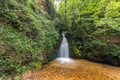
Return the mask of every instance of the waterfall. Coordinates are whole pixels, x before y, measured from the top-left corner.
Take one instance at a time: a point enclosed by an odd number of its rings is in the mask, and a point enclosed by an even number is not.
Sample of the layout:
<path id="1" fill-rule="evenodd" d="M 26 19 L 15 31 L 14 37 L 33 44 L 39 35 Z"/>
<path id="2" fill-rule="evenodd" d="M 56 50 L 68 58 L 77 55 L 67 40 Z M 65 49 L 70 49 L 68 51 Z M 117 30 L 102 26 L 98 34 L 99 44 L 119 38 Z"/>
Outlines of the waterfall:
<path id="1" fill-rule="evenodd" d="M 67 40 L 65 36 L 66 32 L 62 32 L 62 42 L 60 46 L 59 53 L 59 58 L 57 58 L 57 61 L 60 61 L 62 63 L 69 63 L 73 62 L 73 60 L 69 58 L 69 45 Z"/>
<path id="2" fill-rule="evenodd" d="M 54 3 L 53 3 L 56 10 L 57 11 L 58 11 L 60 2 L 62 1 L 60 0 L 54 0 Z"/>
<path id="3" fill-rule="evenodd" d="M 62 35 L 63 39 L 61 44 L 59 52 L 59 56 L 63 58 L 69 58 L 69 46 L 67 40 L 65 36 L 65 32 L 63 32 Z"/>

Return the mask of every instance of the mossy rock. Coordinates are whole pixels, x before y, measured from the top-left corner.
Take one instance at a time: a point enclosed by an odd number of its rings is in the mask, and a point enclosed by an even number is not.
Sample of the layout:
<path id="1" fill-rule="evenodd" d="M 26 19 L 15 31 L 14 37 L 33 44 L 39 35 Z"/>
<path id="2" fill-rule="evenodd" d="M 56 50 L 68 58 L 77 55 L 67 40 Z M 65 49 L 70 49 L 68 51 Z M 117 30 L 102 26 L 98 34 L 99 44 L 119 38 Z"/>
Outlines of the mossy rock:
<path id="1" fill-rule="evenodd" d="M 77 57 L 81 57 L 82 55 L 81 51 L 75 46 L 73 46 L 74 55 Z"/>
<path id="2" fill-rule="evenodd" d="M 1 78 L 0 76 L 0 80 L 4 80 Z"/>
<path id="3" fill-rule="evenodd" d="M 14 78 L 14 80 L 22 80 L 22 77 L 20 75 L 16 75 Z"/>
<path id="4" fill-rule="evenodd" d="M 0 49 L 0 54 L 4 54 L 5 52 L 5 50 Z"/>
<path id="5" fill-rule="evenodd" d="M 41 70 L 42 66 L 42 62 L 31 62 L 29 65 L 30 67 L 36 69 L 37 70 Z"/>

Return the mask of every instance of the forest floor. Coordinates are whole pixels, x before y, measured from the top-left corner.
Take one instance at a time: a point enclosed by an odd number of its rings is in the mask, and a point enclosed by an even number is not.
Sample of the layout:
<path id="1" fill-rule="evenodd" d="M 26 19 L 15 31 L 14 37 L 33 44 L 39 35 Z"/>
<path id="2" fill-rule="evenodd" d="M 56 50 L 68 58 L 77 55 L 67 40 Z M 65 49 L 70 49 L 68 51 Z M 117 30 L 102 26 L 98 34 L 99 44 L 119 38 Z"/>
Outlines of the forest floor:
<path id="1" fill-rule="evenodd" d="M 38 71 L 33 72 L 27 71 L 29 72 L 24 73 L 23 78 L 23 80 L 120 80 L 120 67 L 117 67 L 104 64 L 96 63 L 81 59 L 79 60 L 74 60 L 74 63 L 70 64 L 62 64 L 56 61 L 53 61 L 43 67 L 43 69 Z"/>

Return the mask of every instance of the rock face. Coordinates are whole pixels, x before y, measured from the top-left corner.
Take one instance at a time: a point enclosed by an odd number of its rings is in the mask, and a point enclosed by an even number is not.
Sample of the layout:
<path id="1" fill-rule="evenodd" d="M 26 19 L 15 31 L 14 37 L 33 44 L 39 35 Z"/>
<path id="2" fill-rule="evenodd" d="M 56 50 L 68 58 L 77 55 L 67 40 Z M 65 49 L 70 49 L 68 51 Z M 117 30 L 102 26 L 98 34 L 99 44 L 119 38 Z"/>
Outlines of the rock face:
<path id="1" fill-rule="evenodd" d="M 39 9 L 43 11 L 48 11 L 48 8 L 46 4 L 46 0 L 35 0 L 35 2 L 39 5 Z"/>
<path id="2" fill-rule="evenodd" d="M 106 38 L 108 39 L 107 42 L 112 45 L 116 44 L 120 44 L 120 37 L 118 36 L 110 36 Z"/>
<path id="3" fill-rule="evenodd" d="M 54 20 L 55 16 L 57 16 L 56 12 L 54 8 L 54 5 L 52 4 L 53 3 L 48 0 L 35 0 L 35 1 L 39 6 L 40 11 L 45 12 L 46 11 L 50 16 L 52 20 L 53 18 Z"/>

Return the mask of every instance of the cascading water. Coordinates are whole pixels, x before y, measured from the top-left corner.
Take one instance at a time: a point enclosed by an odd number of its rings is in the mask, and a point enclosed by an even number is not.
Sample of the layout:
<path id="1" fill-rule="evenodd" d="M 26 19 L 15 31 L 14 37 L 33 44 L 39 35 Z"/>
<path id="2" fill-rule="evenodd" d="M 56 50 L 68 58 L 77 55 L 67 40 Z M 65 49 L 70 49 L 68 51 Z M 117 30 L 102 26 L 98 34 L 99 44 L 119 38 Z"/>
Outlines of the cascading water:
<path id="1" fill-rule="evenodd" d="M 60 47 L 59 56 L 63 58 L 69 58 L 69 46 L 67 40 L 65 36 L 65 32 L 63 32 L 62 35 L 63 39 Z"/>
<path id="2" fill-rule="evenodd" d="M 62 42 L 60 46 L 59 53 L 59 58 L 56 59 L 62 63 L 70 63 L 74 61 L 70 59 L 69 56 L 69 45 L 67 40 L 65 36 L 65 32 L 62 32 L 62 39 L 63 37 Z"/>
<path id="3" fill-rule="evenodd" d="M 62 1 L 60 0 L 54 0 L 54 3 L 53 3 L 56 10 L 57 11 L 58 11 L 60 2 Z"/>

